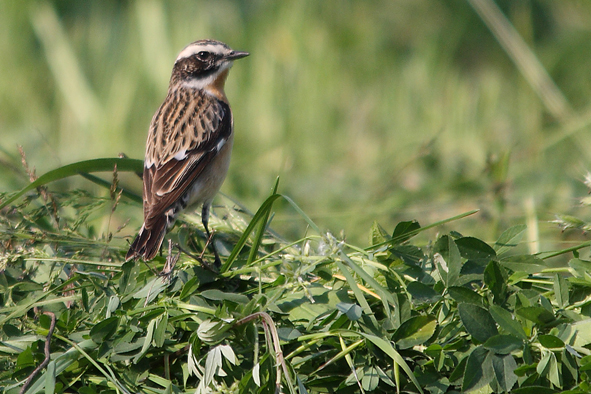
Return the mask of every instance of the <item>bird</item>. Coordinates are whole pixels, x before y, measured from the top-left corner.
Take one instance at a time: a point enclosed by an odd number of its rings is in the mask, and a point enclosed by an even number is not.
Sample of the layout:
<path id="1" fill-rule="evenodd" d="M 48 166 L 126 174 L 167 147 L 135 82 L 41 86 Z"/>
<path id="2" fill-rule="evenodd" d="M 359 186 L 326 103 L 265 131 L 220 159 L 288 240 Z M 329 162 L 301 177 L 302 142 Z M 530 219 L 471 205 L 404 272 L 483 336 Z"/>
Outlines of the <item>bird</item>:
<path id="1" fill-rule="evenodd" d="M 168 231 L 173 227 L 179 214 L 188 207 L 202 207 L 201 216 L 208 240 L 205 249 L 212 238 L 208 225 L 212 200 L 219 190 L 228 172 L 233 142 L 233 118 L 229 102 L 224 91 L 225 82 L 234 61 L 248 56 L 249 52 L 232 50 L 229 46 L 219 41 L 209 39 L 195 41 L 184 48 L 177 57 L 172 70 L 168 91 L 165 99 L 151 120 L 146 146 L 143 174 L 143 210 L 144 222 L 126 254 L 126 261 L 141 259 L 148 262 L 156 256 Z M 217 267 L 220 263 L 219 256 L 212 243 Z"/>

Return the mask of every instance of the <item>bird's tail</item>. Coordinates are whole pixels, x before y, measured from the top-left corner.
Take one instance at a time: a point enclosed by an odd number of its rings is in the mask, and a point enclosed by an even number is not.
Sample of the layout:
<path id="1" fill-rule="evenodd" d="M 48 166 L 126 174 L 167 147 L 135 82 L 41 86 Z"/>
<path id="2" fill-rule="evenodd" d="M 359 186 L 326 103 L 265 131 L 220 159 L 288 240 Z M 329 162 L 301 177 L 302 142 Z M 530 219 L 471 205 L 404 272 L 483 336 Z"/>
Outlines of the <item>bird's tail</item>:
<path id="1" fill-rule="evenodd" d="M 167 229 L 167 219 L 165 215 L 163 215 L 157 220 L 152 222 L 150 228 L 147 228 L 145 222 L 131 245 L 126 257 L 126 261 L 139 258 L 145 261 L 150 261 L 156 256 L 163 242 Z"/>

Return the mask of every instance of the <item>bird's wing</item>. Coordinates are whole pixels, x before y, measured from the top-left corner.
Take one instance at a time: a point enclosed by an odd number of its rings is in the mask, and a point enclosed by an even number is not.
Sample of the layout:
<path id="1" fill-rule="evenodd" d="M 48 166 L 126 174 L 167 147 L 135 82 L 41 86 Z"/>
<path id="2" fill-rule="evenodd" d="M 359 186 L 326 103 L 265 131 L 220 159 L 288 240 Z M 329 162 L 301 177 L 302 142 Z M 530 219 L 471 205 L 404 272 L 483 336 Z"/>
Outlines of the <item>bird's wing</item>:
<path id="1" fill-rule="evenodd" d="M 143 180 L 144 184 L 144 218 L 147 227 L 181 197 L 212 161 L 230 137 L 232 130 L 232 115 L 228 105 L 200 91 L 183 90 L 169 95 L 152 120 L 147 145 Z"/>

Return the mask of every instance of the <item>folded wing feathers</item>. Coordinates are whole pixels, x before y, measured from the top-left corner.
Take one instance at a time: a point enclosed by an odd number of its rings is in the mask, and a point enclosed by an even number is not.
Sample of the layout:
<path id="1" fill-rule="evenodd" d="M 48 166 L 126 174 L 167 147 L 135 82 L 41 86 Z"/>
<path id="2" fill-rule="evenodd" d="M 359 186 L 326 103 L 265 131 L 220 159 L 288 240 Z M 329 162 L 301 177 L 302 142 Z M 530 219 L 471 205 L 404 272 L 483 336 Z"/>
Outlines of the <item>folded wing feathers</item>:
<path id="1" fill-rule="evenodd" d="M 167 210 L 175 201 L 181 197 L 226 142 L 231 132 L 231 115 L 228 105 L 218 101 L 201 92 L 184 92 L 176 95 L 172 101 L 166 100 L 153 119 L 148 140 L 146 156 L 146 166 L 144 172 L 144 214 L 147 227 L 150 227 L 150 222 Z M 200 96 L 190 100 L 183 98 L 181 94 L 196 94 Z M 173 114 L 181 115 L 175 124 L 169 124 Z M 155 136 L 159 134 L 161 138 Z"/>

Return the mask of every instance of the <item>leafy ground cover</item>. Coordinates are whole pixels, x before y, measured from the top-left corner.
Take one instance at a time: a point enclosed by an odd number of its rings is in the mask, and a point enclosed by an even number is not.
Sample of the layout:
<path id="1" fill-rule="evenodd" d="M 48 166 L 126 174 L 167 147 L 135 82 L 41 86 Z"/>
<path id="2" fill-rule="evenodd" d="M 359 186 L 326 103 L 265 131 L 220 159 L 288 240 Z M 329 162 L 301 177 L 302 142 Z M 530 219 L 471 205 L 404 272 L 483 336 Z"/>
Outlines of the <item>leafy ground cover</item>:
<path id="1" fill-rule="evenodd" d="M 171 248 L 148 265 L 138 262 L 124 262 L 129 229 L 118 228 L 100 232 L 95 224 L 97 216 L 109 223 L 124 203 L 140 207 L 134 196 L 119 188 L 119 172 L 114 171 L 109 195 L 101 198 L 81 190 L 54 193 L 41 184 L 71 174 L 73 166 L 42 176 L 26 194 L 2 195 L 0 277 L 0 385 L 6 393 L 17 393 L 35 368 L 44 362 L 48 345 L 48 360 L 26 392 L 133 393 L 248 393 L 411 392 L 415 393 L 492 392 L 534 393 L 589 392 L 591 360 L 591 262 L 580 259 L 578 253 L 587 243 L 565 250 L 535 255 L 523 254 L 519 242 L 526 229 L 524 225 L 511 226 L 492 244 L 453 231 L 424 242 L 414 236 L 443 222 L 421 227 L 416 221 L 401 222 L 389 231 L 374 223 L 369 247 L 352 245 L 330 233 L 320 231 L 313 221 L 290 199 L 277 193 L 277 186 L 254 215 L 230 202 L 218 208 L 212 222 L 216 232 L 216 245 L 224 257 L 219 274 L 202 267 L 192 255 L 199 255 L 205 242 L 198 216 L 186 214 L 170 237 L 189 254 Z M 298 239 L 286 240 L 272 230 L 273 203 L 283 200 L 308 223 L 308 231 Z M 558 255 L 572 255 L 567 268 L 550 268 L 547 261 Z M 133 172 L 134 161 L 120 161 L 121 167 Z M 449 227 L 472 211 L 445 221 Z M 93 166 L 87 162 L 78 169 L 90 172 Z M 105 184 L 87 173 L 86 177 Z"/>

